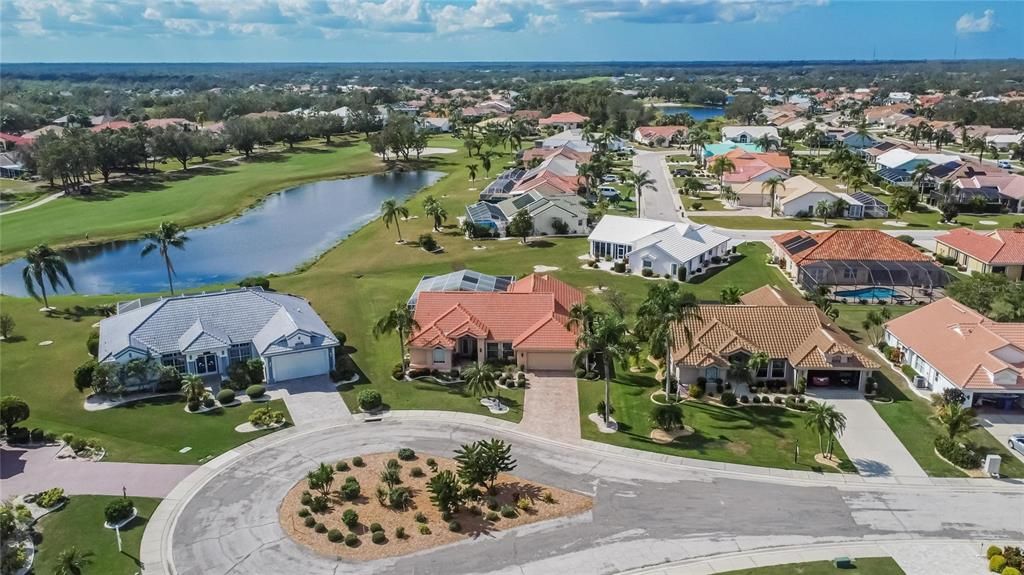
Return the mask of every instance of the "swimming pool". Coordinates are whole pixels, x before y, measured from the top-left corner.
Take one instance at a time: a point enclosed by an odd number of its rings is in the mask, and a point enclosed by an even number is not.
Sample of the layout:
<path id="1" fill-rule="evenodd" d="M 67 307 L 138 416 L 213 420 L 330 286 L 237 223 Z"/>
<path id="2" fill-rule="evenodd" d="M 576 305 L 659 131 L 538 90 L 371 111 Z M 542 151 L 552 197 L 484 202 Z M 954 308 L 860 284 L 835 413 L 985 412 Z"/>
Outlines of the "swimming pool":
<path id="1" fill-rule="evenodd" d="M 863 288 L 852 290 L 834 292 L 835 296 L 840 297 L 864 299 L 880 299 L 903 298 L 904 296 L 899 292 L 891 288 L 885 287 L 872 287 L 870 288 Z"/>

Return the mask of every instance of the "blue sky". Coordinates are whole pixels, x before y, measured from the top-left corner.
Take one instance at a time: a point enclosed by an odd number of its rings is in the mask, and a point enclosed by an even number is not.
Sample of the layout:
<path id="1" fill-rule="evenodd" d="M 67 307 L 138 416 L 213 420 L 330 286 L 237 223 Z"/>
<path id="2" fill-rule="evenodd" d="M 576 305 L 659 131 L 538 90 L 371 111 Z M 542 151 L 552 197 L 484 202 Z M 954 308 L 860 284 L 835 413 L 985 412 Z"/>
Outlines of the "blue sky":
<path id="1" fill-rule="evenodd" d="M 740 0 L 0 0 L 0 52 L 3 62 L 412 61 L 518 61 L 871 59 L 928 59 L 963 58 L 1024 58 L 1024 2 L 946 1 Z"/>

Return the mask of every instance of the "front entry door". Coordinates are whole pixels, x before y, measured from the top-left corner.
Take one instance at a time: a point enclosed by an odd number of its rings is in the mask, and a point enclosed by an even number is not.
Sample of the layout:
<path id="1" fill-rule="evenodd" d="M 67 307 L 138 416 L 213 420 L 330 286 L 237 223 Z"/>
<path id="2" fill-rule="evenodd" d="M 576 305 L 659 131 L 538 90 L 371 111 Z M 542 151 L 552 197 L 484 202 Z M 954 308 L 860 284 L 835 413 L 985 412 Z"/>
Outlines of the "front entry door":
<path id="1" fill-rule="evenodd" d="M 197 357 L 196 362 L 196 372 L 201 375 L 203 374 L 216 373 L 217 371 L 217 360 L 215 354 L 207 353 Z"/>

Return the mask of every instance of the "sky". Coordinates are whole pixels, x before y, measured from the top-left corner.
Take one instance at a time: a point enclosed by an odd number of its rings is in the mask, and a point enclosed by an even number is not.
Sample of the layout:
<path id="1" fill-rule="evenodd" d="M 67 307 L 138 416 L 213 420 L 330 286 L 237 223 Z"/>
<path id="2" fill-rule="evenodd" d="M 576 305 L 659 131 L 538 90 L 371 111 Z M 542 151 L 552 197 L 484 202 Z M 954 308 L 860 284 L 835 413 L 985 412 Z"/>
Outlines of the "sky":
<path id="1" fill-rule="evenodd" d="M 1024 1 L 694 0 L 0 0 L 0 62 L 362 62 L 475 61 L 648 61 L 922 59 L 1024 58 Z"/>

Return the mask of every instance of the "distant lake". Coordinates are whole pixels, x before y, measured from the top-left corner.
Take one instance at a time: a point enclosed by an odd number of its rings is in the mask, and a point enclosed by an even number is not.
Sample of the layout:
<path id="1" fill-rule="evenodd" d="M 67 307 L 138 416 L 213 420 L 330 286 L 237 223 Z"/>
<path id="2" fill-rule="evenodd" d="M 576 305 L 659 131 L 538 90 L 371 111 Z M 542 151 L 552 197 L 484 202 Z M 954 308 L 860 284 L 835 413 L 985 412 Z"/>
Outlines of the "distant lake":
<path id="1" fill-rule="evenodd" d="M 724 108 L 718 107 L 701 106 L 695 107 L 671 105 L 661 105 L 657 106 L 653 106 L 663 114 L 668 115 L 673 115 L 682 113 L 686 113 L 693 117 L 695 121 L 701 121 L 712 118 L 718 117 L 724 115 Z"/>
<path id="2" fill-rule="evenodd" d="M 302 185 L 269 195 L 263 202 L 228 221 L 205 228 L 189 230 L 185 234 L 190 238 L 183 250 L 172 249 L 171 255 L 177 275 L 174 280 L 175 290 L 200 287 L 209 284 L 233 282 L 248 276 L 288 272 L 325 251 L 378 216 L 381 202 L 392 198 L 403 200 L 417 191 L 438 181 L 445 173 L 430 171 L 387 173 L 354 178 L 323 181 Z M 126 240 L 67 249 L 62 252 L 79 294 L 167 292 L 166 270 L 157 251 L 142 259 L 143 240 Z M 22 278 L 25 261 L 21 259 L 0 267 L 0 293 L 17 296 L 27 295 Z"/>

